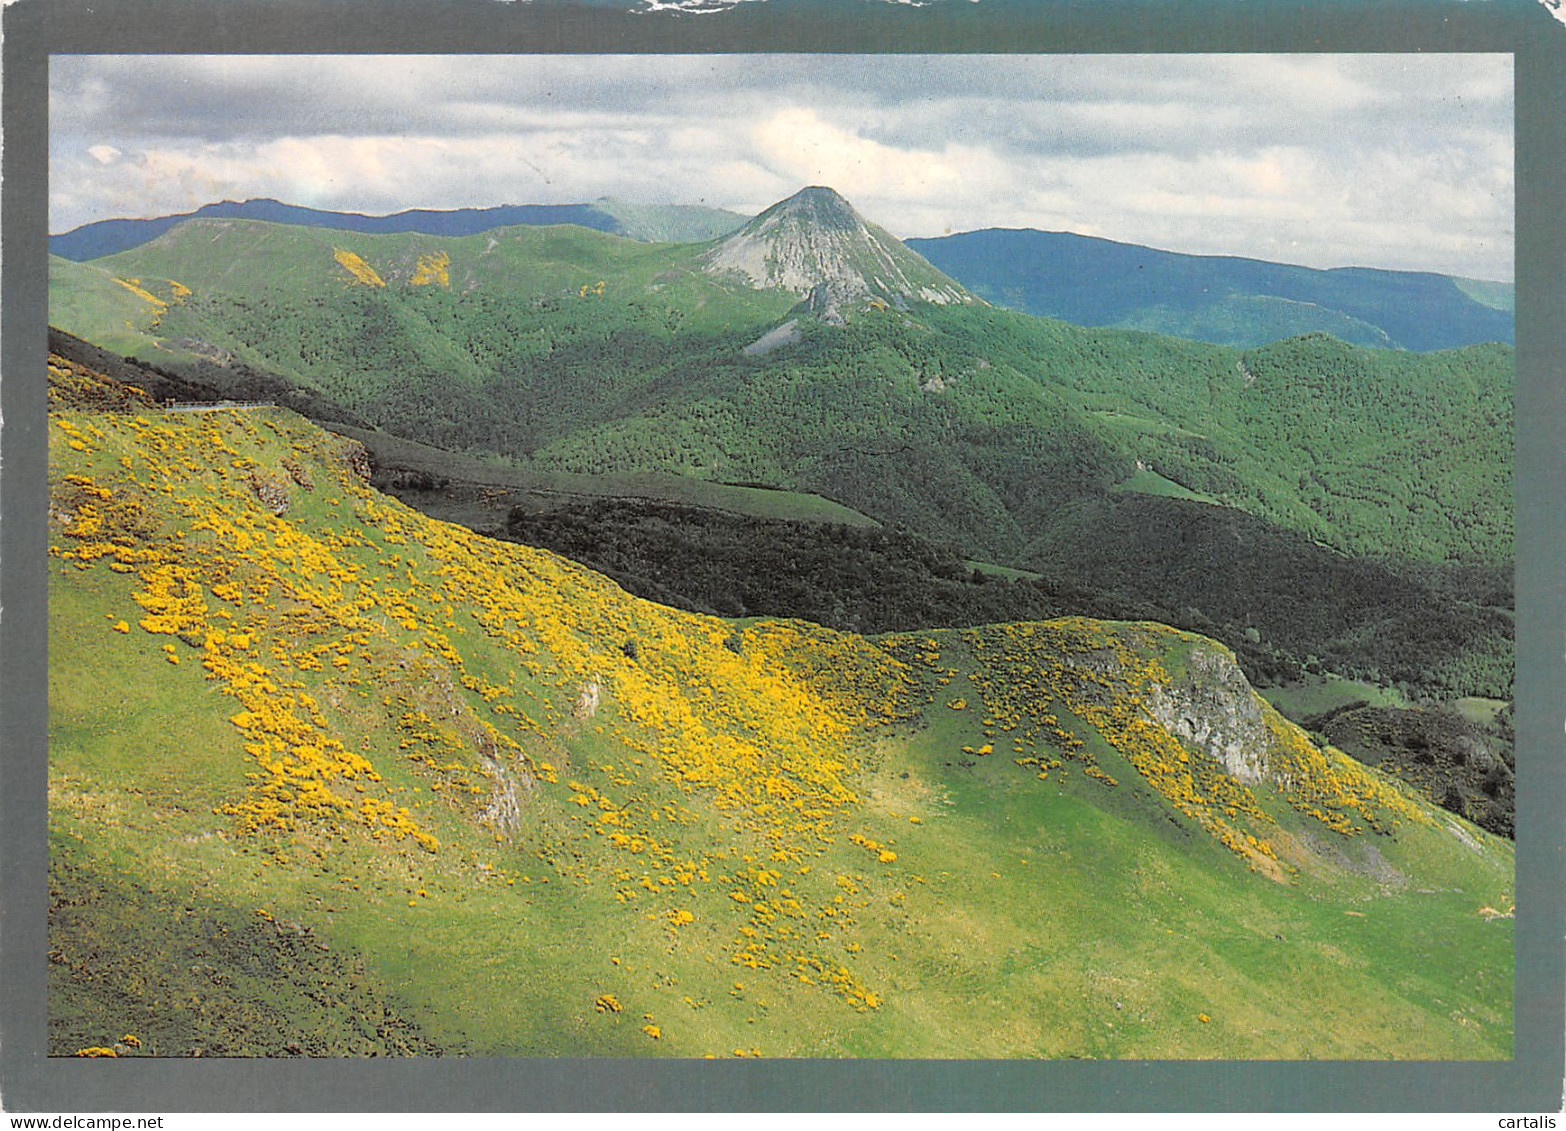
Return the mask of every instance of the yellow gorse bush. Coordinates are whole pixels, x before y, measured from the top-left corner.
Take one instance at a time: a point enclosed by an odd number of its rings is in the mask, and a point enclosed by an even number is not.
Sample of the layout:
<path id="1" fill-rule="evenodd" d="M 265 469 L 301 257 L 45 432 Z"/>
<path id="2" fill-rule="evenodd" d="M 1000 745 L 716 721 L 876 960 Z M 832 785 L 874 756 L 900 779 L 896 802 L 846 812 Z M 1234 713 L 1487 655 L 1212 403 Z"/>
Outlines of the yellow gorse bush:
<path id="1" fill-rule="evenodd" d="M 408 280 L 409 285 L 422 286 L 434 283 L 444 287 L 450 287 L 449 278 L 450 256 L 448 251 L 442 251 L 421 255 L 417 261 L 415 268 Z"/>
<path id="2" fill-rule="evenodd" d="M 112 277 L 115 282 L 148 304 L 152 315 L 147 328 L 156 328 L 171 305 L 179 304 L 192 293 L 189 288 L 173 280 L 163 280 L 171 294 L 166 299 L 153 292 L 150 288 L 154 283 L 137 278 Z"/>
<path id="3" fill-rule="evenodd" d="M 334 258 L 358 284 L 374 287 L 384 287 L 386 284 L 379 274 L 363 259 L 355 253 L 346 249 L 334 248 Z"/>

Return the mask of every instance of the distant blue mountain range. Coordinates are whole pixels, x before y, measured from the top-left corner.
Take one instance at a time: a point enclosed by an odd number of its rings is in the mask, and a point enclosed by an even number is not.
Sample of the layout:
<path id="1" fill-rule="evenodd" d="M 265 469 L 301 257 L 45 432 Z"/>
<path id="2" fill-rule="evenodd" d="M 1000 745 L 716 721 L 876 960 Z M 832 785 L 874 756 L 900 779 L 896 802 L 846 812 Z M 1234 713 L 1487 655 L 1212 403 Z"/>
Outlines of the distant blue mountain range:
<path id="1" fill-rule="evenodd" d="M 1513 286 L 1436 274 L 1353 267 L 1324 270 L 1237 257 L 1188 255 L 1069 233 L 988 228 L 939 238 L 906 240 L 906 244 L 970 290 L 994 304 L 1083 325 L 1131 328 L 1245 347 L 1320 330 L 1353 344 L 1426 351 L 1491 341 L 1514 342 Z"/>

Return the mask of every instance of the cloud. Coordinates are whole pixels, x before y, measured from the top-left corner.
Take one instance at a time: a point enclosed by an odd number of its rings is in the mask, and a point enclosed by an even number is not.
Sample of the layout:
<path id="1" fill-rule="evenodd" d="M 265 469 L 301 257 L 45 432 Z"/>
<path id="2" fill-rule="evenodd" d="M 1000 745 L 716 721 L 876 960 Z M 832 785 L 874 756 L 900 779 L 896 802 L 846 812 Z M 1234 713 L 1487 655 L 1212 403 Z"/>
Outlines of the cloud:
<path id="1" fill-rule="evenodd" d="M 872 219 L 904 237 L 991 226 L 1068 229 L 1188 251 L 1281 257 L 1322 267 L 1358 261 L 1509 279 L 1512 218 L 1512 69 L 1509 57 L 1460 55 L 1272 56 L 897 56 L 679 56 L 58 57 L 51 66 L 51 226 L 57 231 L 97 218 L 185 211 L 213 199 L 271 196 L 297 203 L 362 211 L 588 201 L 604 195 L 657 202 L 700 202 L 754 212 L 807 183 L 831 183 Z"/>
<path id="2" fill-rule="evenodd" d="M 812 107 L 792 107 L 779 111 L 757 125 L 752 132 L 758 156 L 787 181 L 827 184 L 854 198 L 889 197 L 919 201 L 935 195 L 959 192 L 963 182 L 959 153 L 948 150 L 906 149 L 886 145 L 823 119 Z"/>

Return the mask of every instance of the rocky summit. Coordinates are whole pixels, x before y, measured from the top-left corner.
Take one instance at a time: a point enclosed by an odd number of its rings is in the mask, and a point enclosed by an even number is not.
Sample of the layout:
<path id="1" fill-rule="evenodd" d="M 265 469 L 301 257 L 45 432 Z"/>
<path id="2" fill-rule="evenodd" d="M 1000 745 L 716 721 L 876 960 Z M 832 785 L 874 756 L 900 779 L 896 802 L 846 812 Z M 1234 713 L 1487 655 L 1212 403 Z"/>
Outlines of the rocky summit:
<path id="1" fill-rule="evenodd" d="M 843 197 L 831 188 L 813 185 L 772 206 L 702 256 L 702 268 L 712 276 L 740 276 L 758 289 L 785 289 L 807 300 L 809 310 L 836 322 L 845 306 L 878 301 L 901 307 L 916 301 L 945 305 L 976 302 L 972 295 L 884 230 L 864 220 Z"/>

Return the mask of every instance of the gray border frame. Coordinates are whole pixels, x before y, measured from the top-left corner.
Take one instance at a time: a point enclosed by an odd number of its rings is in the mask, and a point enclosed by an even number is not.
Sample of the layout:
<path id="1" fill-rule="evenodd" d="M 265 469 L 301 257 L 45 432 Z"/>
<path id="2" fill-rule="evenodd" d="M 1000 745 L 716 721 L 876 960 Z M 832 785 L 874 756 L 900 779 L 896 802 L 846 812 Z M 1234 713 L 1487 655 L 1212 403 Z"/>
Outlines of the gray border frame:
<path id="1" fill-rule="evenodd" d="M 1566 476 L 1566 131 L 1566 28 L 1532 0 L 946 0 L 922 9 L 865 0 L 772 0 L 701 18 L 629 13 L 586 0 L 114 0 L 22 0 L 3 11 L 3 308 L 5 334 L 0 354 L 0 736 L 0 1105 L 15 1111 L 278 1111 L 901 1110 L 1559 1112 L 1566 1037 L 1566 781 L 1562 721 L 1566 636 L 1566 527 L 1557 493 Z M 1290 52 L 1492 51 L 1514 54 L 1517 89 L 1517 566 L 1518 902 L 1515 1060 L 1500 1063 L 499 1060 L 321 1061 L 81 1061 L 44 1058 L 46 920 L 45 416 L 47 57 L 51 53 L 684 52 Z"/>

